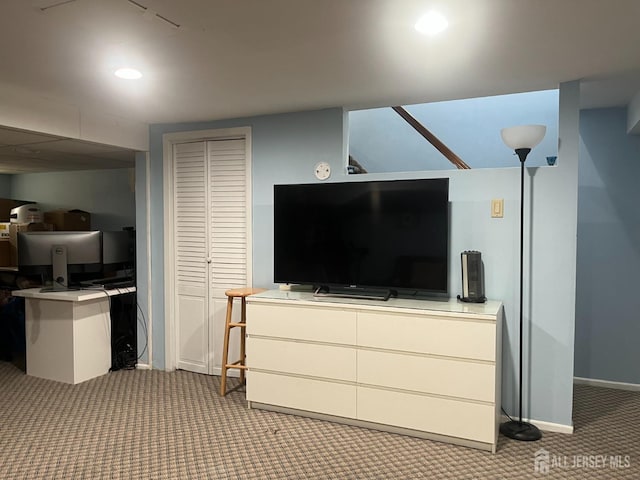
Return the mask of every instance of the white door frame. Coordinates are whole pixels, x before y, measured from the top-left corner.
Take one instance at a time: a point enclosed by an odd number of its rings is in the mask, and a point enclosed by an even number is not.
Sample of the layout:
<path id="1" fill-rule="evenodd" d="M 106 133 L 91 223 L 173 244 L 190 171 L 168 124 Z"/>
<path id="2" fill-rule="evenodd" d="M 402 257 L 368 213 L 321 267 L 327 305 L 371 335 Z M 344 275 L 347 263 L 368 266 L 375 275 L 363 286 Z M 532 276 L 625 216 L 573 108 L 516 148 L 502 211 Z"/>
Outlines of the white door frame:
<path id="1" fill-rule="evenodd" d="M 165 133 L 163 137 L 163 195 L 164 227 L 163 231 L 164 247 L 163 263 L 164 267 L 164 308 L 165 330 L 165 370 L 172 371 L 176 369 L 177 363 L 176 331 L 177 325 L 175 318 L 175 295 L 174 246 L 174 220 L 173 199 L 174 195 L 173 182 L 174 144 L 212 140 L 238 139 L 243 138 L 246 143 L 246 163 L 249 169 L 251 165 L 251 127 L 236 127 L 231 128 Z M 253 278 L 250 274 L 252 267 L 252 224 L 250 220 L 247 229 L 247 257 L 248 279 Z M 247 198 L 251 200 L 251 181 L 247 185 Z M 253 204 L 247 203 L 252 208 Z"/>

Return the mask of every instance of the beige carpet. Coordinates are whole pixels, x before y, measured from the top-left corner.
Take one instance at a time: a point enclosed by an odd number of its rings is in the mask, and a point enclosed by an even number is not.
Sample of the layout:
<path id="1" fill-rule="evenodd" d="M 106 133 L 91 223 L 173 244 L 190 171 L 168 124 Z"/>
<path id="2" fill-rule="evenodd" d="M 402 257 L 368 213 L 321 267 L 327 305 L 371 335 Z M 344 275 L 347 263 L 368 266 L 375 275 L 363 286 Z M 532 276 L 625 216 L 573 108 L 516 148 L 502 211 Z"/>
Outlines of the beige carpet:
<path id="1" fill-rule="evenodd" d="M 0 362 L 0 479 L 445 479 L 469 480 L 534 479 L 640 479 L 640 394 L 592 387 L 577 386 L 574 411 L 575 431 L 573 435 L 546 433 L 541 441 L 532 443 L 518 442 L 501 438 L 497 454 L 408 437 L 281 414 L 247 409 L 243 390 L 238 390 L 221 399 L 217 394 L 219 378 L 183 372 L 141 371 L 118 371 L 76 386 L 28 377 L 11 363 Z M 538 472 L 533 468 L 536 451 L 539 456 Z M 611 457 L 620 464 L 612 468 Z"/>

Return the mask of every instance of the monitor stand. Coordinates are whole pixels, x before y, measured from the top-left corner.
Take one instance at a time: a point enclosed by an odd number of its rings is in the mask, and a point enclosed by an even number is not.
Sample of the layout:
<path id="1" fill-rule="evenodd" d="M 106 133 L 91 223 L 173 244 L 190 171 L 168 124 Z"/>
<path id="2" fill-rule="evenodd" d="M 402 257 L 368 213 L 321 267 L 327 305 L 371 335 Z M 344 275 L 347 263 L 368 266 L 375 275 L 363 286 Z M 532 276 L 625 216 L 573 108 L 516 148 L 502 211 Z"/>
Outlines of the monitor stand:
<path id="1" fill-rule="evenodd" d="M 386 289 L 382 290 L 378 289 L 350 288 L 336 288 L 332 289 L 327 286 L 320 286 L 314 291 L 313 296 L 316 297 L 343 298 L 386 301 L 391 297 L 397 296 L 397 291 L 390 289 Z"/>
<path id="2" fill-rule="evenodd" d="M 52 245 L 51 250 L 52 266 L 53 278 L 51 287 L 45 287 L 41 289 L 41 292 L 69 291 L 68 285 L 67 258 L 67 245 Z"/>

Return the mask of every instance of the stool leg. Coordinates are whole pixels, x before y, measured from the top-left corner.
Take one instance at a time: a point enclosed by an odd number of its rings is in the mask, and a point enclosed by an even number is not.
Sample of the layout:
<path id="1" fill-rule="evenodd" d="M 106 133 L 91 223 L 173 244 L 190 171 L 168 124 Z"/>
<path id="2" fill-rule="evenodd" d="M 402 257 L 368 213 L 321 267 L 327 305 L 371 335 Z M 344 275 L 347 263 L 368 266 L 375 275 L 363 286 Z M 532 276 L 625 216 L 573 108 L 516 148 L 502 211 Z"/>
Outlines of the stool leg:
<path id="1" fill-rule="evenodd" d="M 241 339 L 240 342 L 240 365 L 246 365 L 246 355 L 245 346 L 246 330 L 246 326 L 242 326 L 240 330 Z M 241 307 L 241 323 L 246 325 L 246 298 L 242 296 Z M 240 382 L 243 383 L 245 382 L 245 369 L 240 369 Z"/>
<path id="2" fill-rule="evenodd" d="M 222 368 L 221 373 L 220 396 L 226 396 L 226 381 L 228 358 L 229 339 L 230 333 L 230 325 L 232 317 L 233 297 L 228 297 L 227 306 L 226 317 L 225 332 L 223 350 Z"/>

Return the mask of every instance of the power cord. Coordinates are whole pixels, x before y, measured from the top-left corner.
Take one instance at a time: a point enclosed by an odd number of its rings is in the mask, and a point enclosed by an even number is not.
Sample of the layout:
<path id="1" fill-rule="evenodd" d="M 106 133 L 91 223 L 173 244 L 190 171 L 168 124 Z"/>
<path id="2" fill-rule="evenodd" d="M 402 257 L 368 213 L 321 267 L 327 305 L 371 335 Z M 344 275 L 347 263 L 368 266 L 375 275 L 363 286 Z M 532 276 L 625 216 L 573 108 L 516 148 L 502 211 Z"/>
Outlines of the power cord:
<path id="1" fill-rule="evenodd" d="M 503 407 L 501 407 L 501 410 L 505 416 L 510 420 L 508 421 L 514 421 L 512 417 L 505 411 Z"/>
<path id="2" fill-rule="evenodd" d="M 147 323 L 146 318 L 142 309 L 136 300 L 136 304 L 137 310 L 140 313 L 141 321 L 140 323 L 143 328 L 144 334 L 145 343 L 143 348 L 138 357 L 137 356 L 137 360 L 140 360 L 147 350 L 148 346 L 148 334 Z"/>
<path id="3" fill-rule="evenodd" d="M 117 352 L 112 366 L 109 371 L 113 371 L 121 369 L 135 369 L 137 363 L 144 355 L 147 352 L 149 339 L 148 334 L 147 320 L 141 307 L 136 299 L 136 322 L 141 325 L 144 337 L 144 345 L 140 353 L 134 351 L 133 345 L 122 343 L 126 341 L 126 337 L 122 336 L 112 342 Z M 101 292 L 106 296 L 109 302 L 109 315 L 111 318 L 112 302 L 112 296 L 108 294 L 108 289 L 101 287 L 81 287 L 77 290 L 97 291 Z M 118 288 L 112 288 L 119 294 L 133 293 L 135 292 L 125 292 Z"/>
<path id="4" fill-rule="evenodd" d="M 112 338 L 111 344 L 112 354 L 112 364 L 108 372 L 120 370 L 132 370 L 136 368 L 137 362 L 147 349 L 148 341 L 148 333 L 145 319 L 142 323 L 145 336 L 145 347 L 139 356 L 132 343 L 129 343 L 129 335 L 122 335 L 116 338 Z M 107 297 L 108 305 L 109 318 L 112 318 L 113 296 L 109 294 L 109 290 L 115 290 L 119 295 L 136 292 L 128 292 L 118 288 L 109 289 L 102 287 L 82 287 L 81 289 L 87 291 L 94 291 L 101 292 Z M 137 302 L 136 297 L 136 308 L 142 312 Z M 112 329 L 112 336 L 115 333 Z"/>
<path id="5" fill-rule="evenodd" d="M 137 322 L 141 325 L 143 331 L 144 337 L 144 345 L 140 353 L 135 352 L 133 353 L 138 355 L 135 357 L 136 363 L 142 358 L 147 351 L 148 347 L 148 332 L 147 321 L 143 311 L 138 302 L 136 297 L 136 311 L 137 313 L 136 318 Z M 120 288 L 114 289 L 120 293 L 129 293 L 127 292 L 121 292 Z M 131 369 L 135 368 L 135 363 L 134 365 Z"/>
<path id="6" fill-rule="evenodd" d="M 133 370 L 136 368 L 137 362 L 141 357 L 138 355 L 137 348 L 133 346 L 137 344 L 137 337 L 133 342 L 129 342 L 130 335 L 135 332 L 129 330 L 128 334 L 123 335 L 113 340 L 113 344 L 112 348 L 115 349 L 115 354 L 113 358 L 113 364 L 110 371 L 121 370 Z M 117 287 L 110 289 L 116 291 L 119 295 L 131 293 L 135 295 L 135 292 L 123 292 L 121 288 Z M 135 296 L 136 310 L 136 314 L 138 309 L 137 295 Z M 145 350 L 147 340 L 146 325 L 145 327 Z M 137 321 L 137 313 L 136 315 L 136 323 Z"/>

